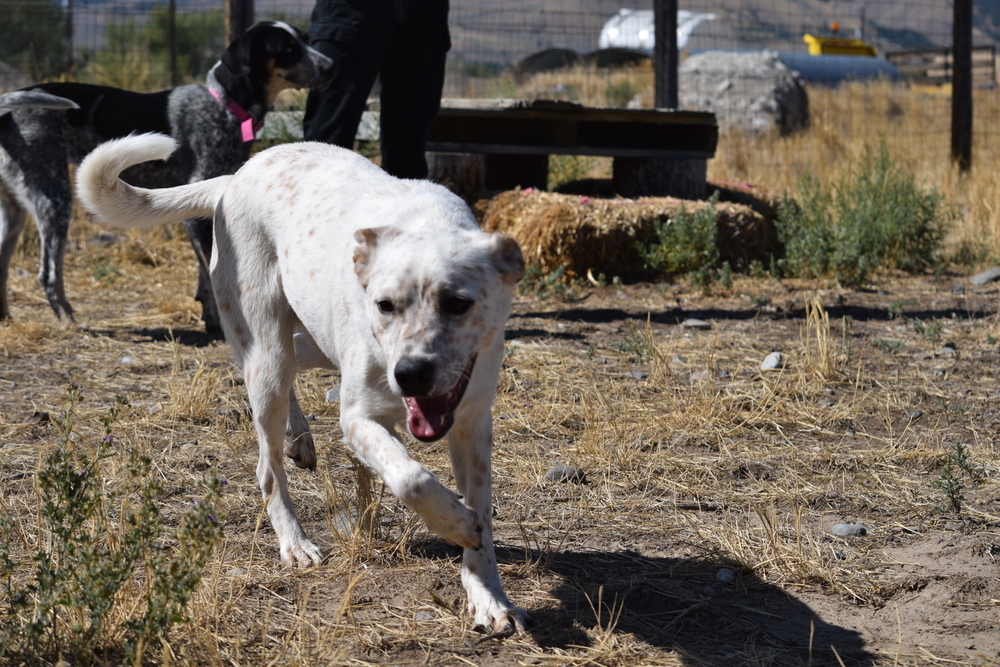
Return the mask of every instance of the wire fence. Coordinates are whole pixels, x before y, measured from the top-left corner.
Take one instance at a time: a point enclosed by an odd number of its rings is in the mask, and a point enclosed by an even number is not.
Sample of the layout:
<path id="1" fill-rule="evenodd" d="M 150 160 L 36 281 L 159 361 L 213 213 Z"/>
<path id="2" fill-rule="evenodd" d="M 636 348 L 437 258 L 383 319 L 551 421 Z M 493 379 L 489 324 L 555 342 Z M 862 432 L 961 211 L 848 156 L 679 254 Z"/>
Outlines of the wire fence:
<path id="1" fill-rule="evenodd" d="M 641 73 L 652 47 L 652 0 L 451 0 L 450 24 L 453 46 L 449 56 L 445 97 L 549 97 L 614 106 L 651 105 L 651 75 Z M 201 81 L 223 49 L 222 0 L 177 0 L 175 44 L 167 41 L 168 3 L 114 0 L 3 0 L 0 4 L 0 89 L 9 90 L 42 80 L 68 78 L 140 90 L 162 89 L 177 81 Z M 689 0 L 681 3 L 678 41 L 683 59 L 712 49 L 737 53 L 773 51 L 810 79 L 805 70 L 822 62 L 828 71 L 837 60 L 808 59 L 811 38 L 827 39 L 856 40 L 875 49 L 875 58 L 866 59 L 923 85 L 948 84 L 952 20 L 952 3 L 930 0 Z M 976 87 L 988 91 L 996 87 L 996 48 L 1000 33 L 1000 0 L 984 0 L 975 4 Z M 255 9 L 257 19 L 284 19 L 306 28 L 313 0 L 258 0 Z M 551 73 L 574 70 L 577 78 L 560 81 Z M 633 80 L 621 79 L 624 66 L 632 66 Z M 176 71 L 170 71 L 171 49 L 176 52 Z M 834 79 L 858 75 L 850 72 L 833 72 Z"/>

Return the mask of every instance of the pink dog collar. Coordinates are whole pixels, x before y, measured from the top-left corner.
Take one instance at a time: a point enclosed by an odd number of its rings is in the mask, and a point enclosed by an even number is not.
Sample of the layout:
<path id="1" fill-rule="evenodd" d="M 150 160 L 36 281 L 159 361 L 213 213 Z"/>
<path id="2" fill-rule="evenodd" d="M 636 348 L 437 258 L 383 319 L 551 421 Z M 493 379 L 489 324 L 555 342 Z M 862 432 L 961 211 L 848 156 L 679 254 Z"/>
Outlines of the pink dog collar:
<path id="1" fill-rule="evenodd" d="M 253 141 L 257 132 L 263 127 L 263 122 L 258 122 L 251 113 L 242 108 L 239 104 L 232 100 L 225 101 L 220 93 L 211 88 L 208 88 L 209 92 L 228 110 L 241 122 L 240 124 L 242 139 L 245 142 Z"/>

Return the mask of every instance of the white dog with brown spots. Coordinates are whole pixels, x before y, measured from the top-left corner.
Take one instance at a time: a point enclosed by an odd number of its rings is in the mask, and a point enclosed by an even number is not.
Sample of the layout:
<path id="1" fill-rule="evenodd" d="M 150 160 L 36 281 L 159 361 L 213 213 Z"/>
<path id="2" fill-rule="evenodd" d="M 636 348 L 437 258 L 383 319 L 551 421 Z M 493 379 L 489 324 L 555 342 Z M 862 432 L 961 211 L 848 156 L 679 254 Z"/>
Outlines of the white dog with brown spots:
<path id="1" fill-rule="evenodd" d="M 281 454 L 288 425 L 289 454 L 302 468 L 316 465 L 312 441 L 293 392 L 295 370 L 321 366 L 341 369 L 340 419 L 344 437 L 359 458 L 439 536 L 464 548 L 462 579 L 476 626 L 495 632 L 523 631 L 529 616 L 510 602 L 501 586 L 493 547 L 491 486 L 492 404 L 504 353 L 504 326 L 510 312 L 513 289 L 525 272 L 522 251 L 510 236 L 482 232 L 465 203 L 446 189 L 426 181 L 396 179 L 354 152 L 326 144 L 298 143 L 275 147 L 257 154 L 234 175 L 173 188 L 147 190 L 133 187 L 117 178 L 126 167 L 168 157 L 177 144 L 164 135 L 139 135 L 105 143 L 92 152 L 78 170 L 80 200 L 98 217 L 115 226 L 147 227 L 185 218 L 215 215 L 211 278 L 226 338 L 243 370 L 259 443 L 258 480 L 284 563 L 304 567 L 321 563 L 321 552 L 305 535 L 289 496 Z M 395 429 L 404 421 L 413 437 L 428 443 L 446 437 L 458 492 L 448 489 L 408 454 Z"/>

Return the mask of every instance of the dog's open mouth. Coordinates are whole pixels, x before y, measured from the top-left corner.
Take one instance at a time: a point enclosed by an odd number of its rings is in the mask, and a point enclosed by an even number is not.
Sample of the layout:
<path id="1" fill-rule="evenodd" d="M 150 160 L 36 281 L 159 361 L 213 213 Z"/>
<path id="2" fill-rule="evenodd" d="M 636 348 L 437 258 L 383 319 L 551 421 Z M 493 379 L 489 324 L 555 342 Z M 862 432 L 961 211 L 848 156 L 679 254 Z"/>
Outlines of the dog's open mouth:
<path id="1" fill-rule="evenodd" d="M 454 412 L 460 403 L 468 385 L 476 359 L 474 356 L 463 371 L 456 385 L 446 394 L 430 397 L 404 397 L 408 415 L 408 427 L 412 435 L 417 439 L 424 442 L 432 442 L 444 437 L 454 423 Z"/>

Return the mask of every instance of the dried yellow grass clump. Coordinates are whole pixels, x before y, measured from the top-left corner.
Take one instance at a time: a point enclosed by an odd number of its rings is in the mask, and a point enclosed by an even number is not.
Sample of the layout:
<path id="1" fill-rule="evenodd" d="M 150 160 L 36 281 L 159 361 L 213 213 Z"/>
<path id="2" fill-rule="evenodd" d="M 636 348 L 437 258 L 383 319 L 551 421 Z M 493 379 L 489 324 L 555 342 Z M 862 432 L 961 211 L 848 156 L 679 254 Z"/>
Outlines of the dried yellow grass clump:
<path id="1" fill-rule="evenodd" d="M 579 276 L 589 271 L 610 276 L 639 277 L 645 270 L 636 245 L 656 241 L 655 224 L 671 219 L 683 210 L 691 211 L 711 204 L 666 197 L 600 199 L 584 196 L 566 195 L 529 190 L 512 190 L 480 203 L 479 210 L 484 230 L 509 233 L 519 241 L 528 263 L 537 266 L 545 273 L 563 267 Z M 747 265 L 756 260 L 765 262 L 779 246 L 773 223 L 773 208 L 764 202 L 755 202 L 756 206 L 721 201 L 716 206 L 720 258 L 734 266 Z"/>

